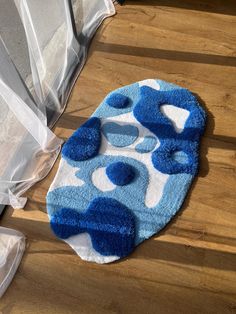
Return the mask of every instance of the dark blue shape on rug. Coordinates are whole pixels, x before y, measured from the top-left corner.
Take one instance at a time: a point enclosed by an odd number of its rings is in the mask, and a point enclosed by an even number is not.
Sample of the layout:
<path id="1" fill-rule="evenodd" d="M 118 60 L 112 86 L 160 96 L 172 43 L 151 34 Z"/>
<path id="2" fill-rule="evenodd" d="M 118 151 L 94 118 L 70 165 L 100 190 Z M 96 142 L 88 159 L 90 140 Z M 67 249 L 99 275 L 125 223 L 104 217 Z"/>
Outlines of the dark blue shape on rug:
<path id="1" fill-rule="evenodd" d="M 198 147 L 196 142 L 189 142 L 187 146 L 184 141 L 172 140 L 165 140 L 160 146 L 159 148 L 152 153 L 152 161 L 155 167 L 161 172 L 170 174 L 187 173 L 192 174 L 196 173 L 198 166 L 198 151 L 197 147 Z M 186 162 L 179 162 L 175 157 L 175 152 L 183 151 L 187 156 Z"/>
<path id="2" fill-rule="evenodd" d="M 117 147 L 123 147 L 131 145 L 137 138 L 139 134 L 138 128 L 132 125 L 126 124 L 128 125 L 120 125 L 114 122 L 107 122 L 109 123 L 105 123 L 102 127 L 102 131 L 104 135 L 110 144 Z"/>
<path id="3" fill-rule="evenodd" d="M 96 156 L 99 151 L 101 140 L 101 135 L 100 128 L 101 124 L 100 119 L 96 117 L 92 117 L 84 123 L 81 127 L 76 130 L 70 138 L 66 142 L 62 149 L 62 156 L 66 159 L 77 161 L 83 161 Z"/>
<path id="4" fill-rule="evenodd" d="M 172 174 L 183 173 L 196 174 L 198 166 L 198 148 L 201 134 L 203 133 L 205 125 L 205 113 L 198 103 L 196 98 L 186 89 L 178 89 L 167 91 L 158 91 L 145 86 L 141 87 L 141 96 L 139 101 L 133 111 L 135 118 L 144 126 L 156 135 L 160 141 L 160 145 L 152 154 L 152 161 L 155 168 L 163 173 Z M 185 124 L 184 129 L 180 134 L 176 132 L 172 123 L 161 111 L 160 107 L 165 104 L 170 104 L 180 108 L 186 109 L 190 112 L 189 116 Z M 187 163 L 182 163 L 173 158 L 173 154 L 178 151 L 183 151 L 187 156 Z"/>
<path id="5" fill-rule="evenodd" d="M 122 94 L 118 93 L 113 93 L 109 95 L 106 100 L 106 103 L 110 106 L 118 109 L 125 108 L 128 106 L 129 102 L 129 98 L 126 96 Z"/>
<path id="6" fill-rule="evenodd" d="M 198 141 L 204 130 L 205 124 L 205 113 L 198 103 L 197 99 L 186 89 L 178 89 L 167 91 L 158 91 L 146 86 L 142 86 L 140 90 L 141 96 L 133 111 L 135 118 L 144 126 L 154 133 L 160 140 L 169 139 L 176 139 L 183 140 Z M 180 134 L 176 132 L 172 123 L 161 111 L 160 107 L 165 104 L 169 104 L 189 111 L 190 114 L 185 124 L 184 129 Z"/>
<path id="7" fill-rule="evenodd" d="M 143 154 L 144 153 L 148 153 L 154 149 L 157 143 L 157 139 L 155 137 L 151 136 L 148 136 L 144 137 L 144 138 L 143 142 L 138 144 L 137 146 L 136 144 L 135 150 L 139 153 Z"/>
<path id="8" fill-rule="evenodd" d="M 55 234 L 62 239 L 66 239 L 77 234 L 86 232 L 90 235 L 93 247 L 96 251 L 105 256 L 115 255 L 121 257 L 128 255 L 134 249 L 135 233 L 135 219 L 133 214 L 127 207 L 116 200 L 111 198 L 99 197 L 93 200 L 89 205 L 88 209 L 84 212 L 78 212 L 69 208 L 64 208 L 55 213 L 52 217 L 50 224 Z"/>
<path id="9" fill-rule="evenodd" d="M 129 183 L 134 179 L 135 175 L 135 170 L 132 166 L 127 163 L 121 162 L 115 162 L 111 164 L 106 168 L 106 173 L 111 182 L 116 185 L 121 186 L 127 185 Z"/>

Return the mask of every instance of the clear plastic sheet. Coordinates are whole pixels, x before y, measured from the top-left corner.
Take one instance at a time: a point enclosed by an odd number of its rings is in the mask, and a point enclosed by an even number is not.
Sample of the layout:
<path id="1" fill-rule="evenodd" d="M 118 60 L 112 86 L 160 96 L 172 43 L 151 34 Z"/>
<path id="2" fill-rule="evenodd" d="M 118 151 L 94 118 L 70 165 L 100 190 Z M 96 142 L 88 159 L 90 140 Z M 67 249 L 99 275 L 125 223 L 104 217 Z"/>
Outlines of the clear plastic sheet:
<path id="1" fill-rule="evenodd" d="M 0 4 L 0 134 L 0 204 L 10 204 L 15 208 L 24 207 L 26 200 L 22 195 L 29 187 L 47 175 L 58 155 L 62 141 L 55 136 L 50 130 L 64 110 L 72 87 L 85 62 L 89 42 L 103 19 L 114 14 L 115 10 L 111 0 L 16 0 L 2 0 Z"/>
<path id="2" fill-rule="evenodd" d="M 0 298 L 4 293 L 12 280 L 21 260 L 23 254 L 25 249 L 25 238 L 23 234 L 18 231 L 2 227 L 0 227 Z"/>

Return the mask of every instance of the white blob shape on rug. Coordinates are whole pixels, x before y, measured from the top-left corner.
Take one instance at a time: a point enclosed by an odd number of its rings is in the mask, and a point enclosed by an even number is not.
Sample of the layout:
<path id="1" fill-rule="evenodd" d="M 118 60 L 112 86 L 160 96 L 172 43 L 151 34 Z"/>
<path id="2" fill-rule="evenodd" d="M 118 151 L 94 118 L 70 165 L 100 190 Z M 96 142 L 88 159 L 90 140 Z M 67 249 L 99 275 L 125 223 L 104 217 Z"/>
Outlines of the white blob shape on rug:
<path id="1" fill-rule="evenodd" d="M 115 186 L 108 178 L 106 174 L 106 169 L 105 167 L 101 167 L 97 169 L 93 172 L 93 173 L 91 178 L 93 183 L 96 188 L 104 192 L 109 191 L 110 191 L 116 188 L 116 184 Z"/>
<path id="2" fill-rule="evenodd" d="M 146 86 L 148 86 L 156 90 L 160 90 L 160 86 L 156 80 L 152 79 L 147 79 L 139 82 L 139 87 Z"/>
<path id="3" fill-rule="evenodd" d="M 57 173 L 50 187 L 49 191 L 53 190 L 60 187 L 69 186 L 82 186 L 84 183 L 84 181 L 78 178 L 75 174 L 77 171 L 78 173 L 79 168 L 73 167 L 64 159 L 61 159 L 59 165 Z"/>
<path id="4" fill-rule="evenodd" d="M 81 258 L 82 259 L 88 261 L 96 261 L 96 263 L 100 263 L 101 264 L 106 263 L 110 263 L 114 261 L 119 259 L 121 257 L 115 256 L 104 256 L 99 253 L 93 248 L 90 236 L 88 233 L 82 233 L 77 235 L 69 237 L 68 239 L 65 239 L 65 243 L 66 241 L 76 252 Z"/>
<path id="5" fill-rule="evenodd" d="M 179 108 L 173 105 L 165 104 L 160 107 L 160 111 L 168 118 L 170 119 L 176 132 L 179 133 L 183 132 L 184 126 L 189 116 L 189 111 L 185 109 Z"/>

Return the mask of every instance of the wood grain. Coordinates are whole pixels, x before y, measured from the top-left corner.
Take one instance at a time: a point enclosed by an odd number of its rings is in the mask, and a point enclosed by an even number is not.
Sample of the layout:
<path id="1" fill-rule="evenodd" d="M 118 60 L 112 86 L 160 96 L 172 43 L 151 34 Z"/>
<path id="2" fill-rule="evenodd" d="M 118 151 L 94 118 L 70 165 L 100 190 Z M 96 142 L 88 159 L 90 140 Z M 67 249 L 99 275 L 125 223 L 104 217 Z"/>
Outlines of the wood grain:
<path id="1" fill-rule="evenodd" d="M 11 285 L 0 303 L 0 313 L 164 313 L 220 313 L 236 313 L 236 149 L 236 44 L 236 1 L 173 1 L 169 0 L 149 1 L 127 1 L 126 6 L 118 7 L 118 14 L 104 23 L 94 38 L 90 51 L 88 60 L 75 86 L 67 108 L 55 128 L 55 134 L 65 139 L 88 118 L 109 91 L 127 84 L 147 78 L 159 78 L 178 84 L 191 90 L 199 97 L 208 113 L 208 121 L 206 130 L 201 146 L 201 167 L 199 175 L 195 181 L 180 213 L 161 233 L 139 246 L 129 258 L 110 265 L 98 265 L 81 261 L 67 245 L 56 239 L 50 230 L 45 207 L 45 195 L 56 172 L 58 161 L 46 179 L 34 186 L 27 194 L 29 200 L 24 211 L 8 209 L 1 222 L 2 225 L 20 230 L 27 235 L 28 246 L 21 265 Z"/>

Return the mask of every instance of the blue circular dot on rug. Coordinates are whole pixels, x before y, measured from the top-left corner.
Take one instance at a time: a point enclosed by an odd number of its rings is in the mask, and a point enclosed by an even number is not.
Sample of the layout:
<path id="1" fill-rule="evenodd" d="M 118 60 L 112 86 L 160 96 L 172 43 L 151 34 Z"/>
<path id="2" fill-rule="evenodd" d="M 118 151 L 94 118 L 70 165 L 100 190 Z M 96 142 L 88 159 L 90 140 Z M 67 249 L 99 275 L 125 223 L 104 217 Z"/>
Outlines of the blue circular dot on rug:
<path id="1" fill-rule="evenodd" d="M 108 105 L 115 108 L 119 108 L 119 109 L 127 107 L 129 103 L 129 98 L 126 96 L 119 93 L 112 93 L 107 99 L 106 101 Z"/>
<path id="2" fill-rule="evenodd" d="M 135 172 L 134 168 L 130 165 L 126 163 L 122 162 L 117 162 L 110 164 L 106 169 L 106 173 L 108 177 L 112 183 L 119 186 L 123 186 L 128 184 L 133 180 L 135 176 Z"/>
<path id="3" fill-rule="evenodd" d="M 172 159 L 173 159 L 178 162 L 182 164 L 187 164 L 188 162 L 188 156 L 185 152 L 181 151 L 175 151 L 172 155 Z"/>

